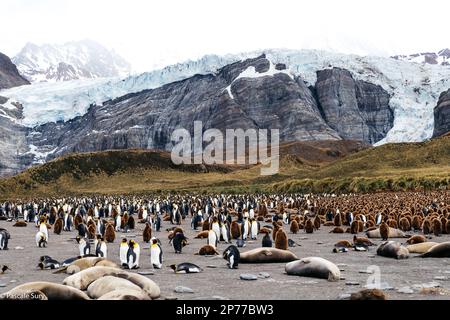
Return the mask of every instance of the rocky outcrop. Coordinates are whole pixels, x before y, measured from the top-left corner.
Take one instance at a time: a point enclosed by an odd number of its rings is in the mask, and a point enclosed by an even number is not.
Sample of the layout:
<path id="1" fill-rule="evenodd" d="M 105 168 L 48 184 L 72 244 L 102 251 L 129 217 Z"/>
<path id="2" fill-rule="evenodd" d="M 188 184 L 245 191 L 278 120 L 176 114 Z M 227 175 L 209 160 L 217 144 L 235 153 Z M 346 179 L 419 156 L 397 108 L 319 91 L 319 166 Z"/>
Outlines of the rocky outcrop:
<path id="1" fill-rule="evenodd" d="M 450 132 L 450 89 L 447 91 L 442 93 L 436 106 L 434 110 L 434 128 L 433 137 L 437 137 L 445 134 Z"/>
<path id="2" fill-rule="evenodd" d="M 381 87 L 367 82 L 354 80 L 350 72 L 344 69 L 336 68 L 317 71 L 317 81 L 315 90 L 321 111 L 327 124 L 339 134 L 344 139 L 365 141 L 370 143 L 374 143 L 384 138 L 393 125 L 393 112 L 389 105 L 389 94 Z"/>
<path id="3" fill-rule="evenodd" d="M 98 150 L 133 148 L 146 148 L 170 150 L 173 144 L 170 140 L 173 129 L 184 128 L 193 133 L 194 121 L 203 121 L 203 129 L 216 128 L 225 133 L 225 129 L 280 129 L 280 141 L 305 140 L 335 140 L 341 138 L 322 118 L 316 102 L 311 92 L 301 79 L 292 77 L 282 65 L 274 66 L 262 55 L 261 57 L 229 65 L 221 69 L 215 74 L 199 75 L 155 89 L 128 95 L 118 99 L 106 102 L 101 106 L 92 106 L 85 115 L 64 123 L 52 123 L 35 128 L 29 143 L 49 149 L 56 145 L 57 149 L 50 157 L 54 157 L 69 152 L 100 151 Z"/>
<path id="4" fill-rule="evenodd" d="M 0 52 L 0 89 L 6 89 L 18 86 L 29 84 L 29 82 L 20 75 L 18 71 L 16 66 L 11 62 L 10 58 Z"/>

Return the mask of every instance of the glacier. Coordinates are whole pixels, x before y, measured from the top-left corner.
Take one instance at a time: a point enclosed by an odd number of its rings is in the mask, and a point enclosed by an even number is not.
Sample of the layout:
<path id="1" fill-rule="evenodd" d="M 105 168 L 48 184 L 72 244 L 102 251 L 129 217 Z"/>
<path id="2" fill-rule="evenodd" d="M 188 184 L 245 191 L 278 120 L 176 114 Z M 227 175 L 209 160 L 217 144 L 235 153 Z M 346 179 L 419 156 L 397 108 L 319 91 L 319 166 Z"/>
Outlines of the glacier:
<path id="1" fill-rule="evenodd" d="M 92 104 L 96 104 L 128 94 L 155 88 L 199 74 L 215 73 L 219 69 L 228 64 L 265 54 L 272 63 L 283 63 L 288 67 L 287 72 L 295 76 L 300 76 L 309 85 L 314 85 L 316 81 L 316 71 L 334 67 L 339 67 L 349 70 L 355 79 L 369 82 L 379 85 L 391 95 L 390 104 L 394 111 L 394 125 L 385 138 L 376 145 L 393 142 L 418 142 L 431 138 L 434 125 L 433 109 L 437 103 L 440 93 L 450 88 L 450 66 L 421 64 L 385 57 L 361 56 L 314 50 L 268 49 L 234 54 L 220 55 L 207 55 L 197 60 L 191 60 L 141 74 L 124 78 L 104 78 L 84 80 L 76 80 L 58 83 L 38 83 L 0 91 L 0 95 L 23 104 L 23 119 L 16 120 L 25 126 L 31 127 L 48 122 L 65 121 L 84 114 Z"/>

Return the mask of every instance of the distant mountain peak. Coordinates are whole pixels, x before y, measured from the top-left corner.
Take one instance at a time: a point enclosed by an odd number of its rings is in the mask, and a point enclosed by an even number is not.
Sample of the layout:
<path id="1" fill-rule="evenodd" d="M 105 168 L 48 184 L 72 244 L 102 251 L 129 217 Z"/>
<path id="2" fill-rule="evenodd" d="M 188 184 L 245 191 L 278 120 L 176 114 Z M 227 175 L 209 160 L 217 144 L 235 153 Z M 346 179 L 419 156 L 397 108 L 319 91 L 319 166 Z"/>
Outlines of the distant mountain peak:
<path id="1" fill-rule="evenodd" d="M 450 66 L 450 49 L 446 48 L 436 52 L 425 52 L 407 55 L 397 55 L 390 57 L 398 60 L 419 63 L 424 64 L 439 65 Z"/>
<path id="2" fill-rule="evenodd" d="M 131 69 L 131 65 L 114 51 L 106 48 L 100 44 L 90 39 L 86 39 L 79 41 L 74 41 L 56 45 L 48 44 L 38 45 L 28 42 L 21 51 L 13 60 L 21 74 L 31 82 L 52 82 L 109 77 L 123 77 L 129 75 Z"/>

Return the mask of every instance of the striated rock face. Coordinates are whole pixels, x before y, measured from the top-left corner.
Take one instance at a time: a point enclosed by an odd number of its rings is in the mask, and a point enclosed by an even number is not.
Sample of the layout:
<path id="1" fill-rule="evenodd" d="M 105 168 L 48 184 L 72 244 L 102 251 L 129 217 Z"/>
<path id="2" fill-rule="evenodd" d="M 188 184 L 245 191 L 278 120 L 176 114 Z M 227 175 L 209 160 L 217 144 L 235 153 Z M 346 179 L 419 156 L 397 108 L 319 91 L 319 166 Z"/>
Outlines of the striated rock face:
<path id="1" fill-rule="evenodd" d="M 203 129 L 216 128 L 223 132 L 227 129 L 280 129 L 280 141 L 305 140 L 335 140 L 341 138 L 322 118 L 313 95 L 300 78 L 293 78 L 282 65 L 275 66 L 263 56 L 229 65 L 219 70 L 217 74 L 199 75 L 152 90 L 130 95 L 105 103 L 101 106 L 92 106 L 86 115 L 74 119 L 65 123 L 52 123 L 37 127 L 29 137 L 31 144 L 49 149 L 57 147 L 51 158 L 64 153 L 112 149 L 137 148 L 149 148 L 170 150 L 173 144 L 170 140 L 173 130 L 177 128 L 185 128 L 192 133 L 194 121 L 203 121 Z"/>
<path id="2" fill-rule="evenodd" d="M 32 128 L 26 128 L 15 125 L 20 116 L 20 106 L 8 109 L 7 121 L 10 128 L 17 131 L 16 136 L 7 138 L 9 145 L 1 148 L 7 152 L 0 155 L 0 161 L 11 168 L 17 168 L 43 162 L 70 152 L 81 152 L 136 148 L 171 150 L 174 144 L 171 140 L 172 132 L 178 128 L 185 128 L 193 134 L 194 121 L 202 121 L 204 130 L 211 128 L 220 129 L 224 134 L 226 129 L 279 129 L 281 142 L 313 140 L 335 140 L 348 139 L 374 143 L 385 137 L 388 130 L 392 127 L 393 117 L 389 104 L 389 96 L 381 87 L 362 81 L 355 81 L 349 72 L 343 69 L 329 69 L 318 72 L 318 80 L 316 86 L 307 87 L 302 78 L 293 76 L 283 64 L 274 64 L 263 56 L 230 64 L 211 74 L 193 76 L 184 80 L 170 83 L 158 88 L 127 95 L 114 100 L 107 101 L 100 105 L 91 105 L 87 113 L 66 122 L 48 123 Z"/>
<path id="3" fill-rule="evenodd" d="M 441 94 L 437 105 L 434 110 L 434 128 L 433 137 L 437 137 L 445 134 L 450 132 L 450 88 L 449 90 Z"/>
<path id="4" fill-rule="evenodd" d="M 16 66 L 11 62 L 10 58 L 0 52 L 0 89 L 6 89 L 18 86 L 29 84 L 29 82 L 20 75 L 18 71 Z"/>
<path id="5" fill-rule="evenodd" d="M 329 126 L 337 132 L 344 139 L 365 141 L 370 143 L 374 143 L 385 137 L 388 131 L 392 128 L 394 119 L 393 112 L 389 105 L 389 95 L 382 87 L 363 81 L 355 81 L 350 72 L 344 69 L 336 68 L 317 71 L 317 81 L 315 90 L 320 107 L 325 120 Z"/>

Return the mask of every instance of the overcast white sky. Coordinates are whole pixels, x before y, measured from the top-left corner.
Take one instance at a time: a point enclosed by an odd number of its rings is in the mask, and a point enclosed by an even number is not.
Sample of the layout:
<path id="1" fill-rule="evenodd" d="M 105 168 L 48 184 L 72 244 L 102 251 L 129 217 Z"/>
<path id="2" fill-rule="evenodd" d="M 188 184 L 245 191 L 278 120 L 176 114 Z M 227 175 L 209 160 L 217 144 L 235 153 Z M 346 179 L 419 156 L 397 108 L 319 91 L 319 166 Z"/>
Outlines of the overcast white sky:
<path id="1" fill-rule="evenodd" d="M 95 0 L 0 0 L 0 51 L 14 57 L 27 42 L 40 43 L 61 43 L 89 38 L 114 49 L 131 63 L 136 71 L 143 71 L 211 53 L 222 54 L 268 48 L 286 48 L 297 49 L 306 48 L 331 49 L 346 53 L 385 55 L 439 50 L 450 46 L 450 40 L 447 40 L 449 0 L 428 0 L 424 1 L 408 0 L 312 0 L 306 1 L 290 0 Z"/>

